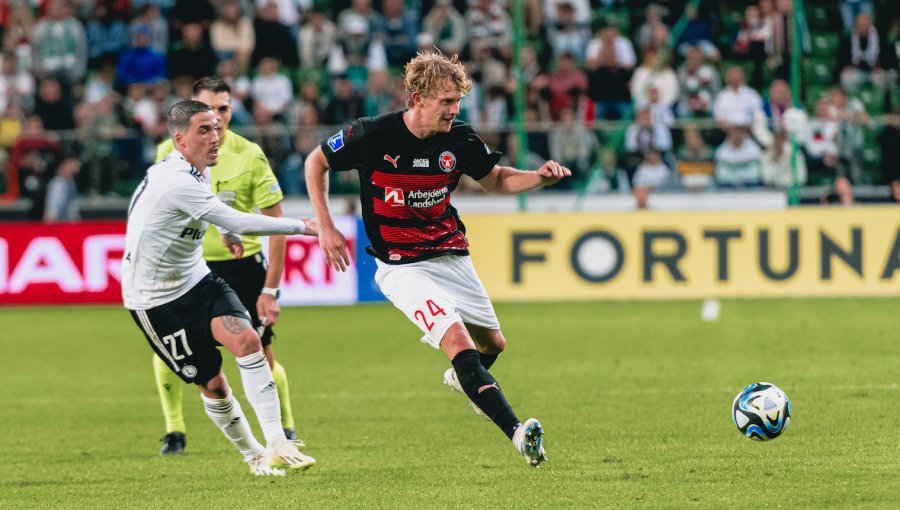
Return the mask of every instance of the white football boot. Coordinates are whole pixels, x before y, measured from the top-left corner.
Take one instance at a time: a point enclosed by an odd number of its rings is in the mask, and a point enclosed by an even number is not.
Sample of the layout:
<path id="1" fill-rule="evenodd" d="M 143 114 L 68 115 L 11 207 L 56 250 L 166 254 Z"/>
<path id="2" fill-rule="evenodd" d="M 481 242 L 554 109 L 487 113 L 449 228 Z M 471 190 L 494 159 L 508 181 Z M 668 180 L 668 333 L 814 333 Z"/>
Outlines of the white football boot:
<path id="1" fill-rule="evenodd" d="M 547 459 L 542 445 L 543 435 L 543 430 L 539 421 L 534 418 L 529 418 L 516 429 L 512 439 L 514 446 L 525 458 L 528 463 L 535 468 L 539 467 L 541 463 Z"/>
<path id="2" fill-rule="evenodd" d="M 280 438 L 268 443 L 266 450 L 266 456 L 271 467 L 275 468 L 298 471 L 309 469 L 316 463 L 315 459 L 300 452 L 296 444 L 292 441 L 285 438 Z"/>
<path id="3" fill-rule="evenodd" d="M 250 455 L 245 457 L 244 460 L 249 466 L 251 474 L 258 476 L 285 476 L 285 471 L 281 469 L 271 467 L 264 453 Z"/>
<path id="4" fill-rule="evenodd" d="M 448 386 L 453 390 L 462 394 L 468 399 L 458 380 L 454 367 L 450 367 L 443 373 L 443 383 Z M 491 418 L 485 414 L 479 407 L 472 402 L 468 401 L 469 405 L 477 415 L 487 420 Z"/>

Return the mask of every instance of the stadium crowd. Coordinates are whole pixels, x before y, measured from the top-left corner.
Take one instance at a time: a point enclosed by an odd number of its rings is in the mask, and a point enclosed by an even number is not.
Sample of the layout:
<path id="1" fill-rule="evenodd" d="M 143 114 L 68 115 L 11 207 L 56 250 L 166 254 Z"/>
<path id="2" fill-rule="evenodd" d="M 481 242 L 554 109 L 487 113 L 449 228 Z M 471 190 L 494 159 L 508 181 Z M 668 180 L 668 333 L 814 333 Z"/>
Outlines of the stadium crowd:
<path id="1" fill-rule="evenodd" d="M 827 188 L 823 200 L 852 204 L 854 184 L 891 184 L 893 199 L 900 199 L 900 155 L 885 149 L 900 143 L 898 73 L 900 62 L 900 8 L 893 0 L 808 0 L 796 21 L 792 0 L 656 0 L 524 0 L 525 35 L 519 73 L 513 72 L 513 0 L 341 0 L 3 0 L 0 4 L 0 193 L 5 199 L 30 198 L 32 219 L 64 217 L 72 194 L 128 196 L 153 158 L 156 145 L 166 137 L 165 112 L 174 102 L 189 97 L 192 83 L 201 76 L 220 75 L 231 85 L 235 111 L 232 126 L 263 146 L 286 194 L 303 194 L 303 160 L 328 133 L 350 120 L 406 107 L 400 69 L 419 49 L 435 47 L 462 57 L 476 85 L 461 103 L 461 119 L 472 124 L 512 162 L 527 145 L 524 166 L 553 158 L 575 171 L 568 186 L 594 194 L 614 189 L 633 194 L 640 208 L 654 189 L 787 188 L 794 182 Z M 519 141 L 513 131 L 516 87 L 524 87 L 526 138 Z M 800 41 L 802 87 L 796 99 L 789 84 L 795 39 Z M 355 177 L 336 171 L 331 186 L 337 192 L 355 192 Z"/>

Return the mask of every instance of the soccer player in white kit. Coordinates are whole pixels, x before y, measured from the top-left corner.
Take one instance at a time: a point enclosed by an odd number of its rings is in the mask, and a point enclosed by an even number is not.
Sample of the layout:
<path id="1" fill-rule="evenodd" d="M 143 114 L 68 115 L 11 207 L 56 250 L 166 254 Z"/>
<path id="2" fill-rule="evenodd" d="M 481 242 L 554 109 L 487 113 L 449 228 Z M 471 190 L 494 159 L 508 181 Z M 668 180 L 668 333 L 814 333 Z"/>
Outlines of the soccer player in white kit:
<path id="1" fill-rule="evenodd" d="M 300 452 L 295 443 L 287 439 L 281 424 L 280 407 L 273 377 L 258 335 L 250 323 L 250 316 L 232 289 L 221 279 L 212 274 L 202 258 L 202 241 L 209 222 L 236 234 L 304 234 L 316 236 L 318 232 L 315 220 L 294 220 L 239 212 L 223 203 L 210 190 L 208 166 L 217 162 L 219 141 L 214 114 L 207 104 L 187 99 L 173 105 L 167 115 L 167 123 L 175 148 L 161 162 L 150 167 L 145 178 L 135 191 L 129 206 L 122 284 L 124 304 L 156 353 L 184 382 L 198 384 L 206 413 L 239 450 L 254 475 L 285 475 L 285 469 L 303 470 L 313 466 L 316 460 Z M 221 366 L 220 344 L 235 354 L 247 399 L 255 411 L 266 441 L 265 448 L 256 440 L 238 402 L 233 396 Z"/>
<path id="2" fill-rule="evenodd" d="M 356 120 L 316 148 L 307 159 L 305 171 L 310 197 L 320 224 L 319 242 L 327 264 L 343 272 L 349 262 L 344 237 L 333 225 L 327 202 L 327 171 L 359 171 L 362 216 L 371 245 L 366 251 L 377 259 L 376 282 L 390 301 L 424 333 L 423 341 L 443 351 L 453 364 L 444 374 L 444 382 L 470 399 L 478 413 L 487 417 L 499 427 L 531 466 L 537 467 L 547 458 L 542 445 L 543 428 L 535 417 L 520 422 L 489 370 L 506 344 L 491 302 L 470 260 L 464 226 L 449 198 L 464 173 L 477 181 L 489 193 L 516 194 L 554 184 L 571 174 L 569 169 L 551 160 L 533 172 L 497 165 L 500 155 L 491 151 L 470 126 L 457 120 L 460 99 L 472 86 L 461 63 L 438 52 L 425 52 L 410 61 L 404 71 L 409 110 Z"/>

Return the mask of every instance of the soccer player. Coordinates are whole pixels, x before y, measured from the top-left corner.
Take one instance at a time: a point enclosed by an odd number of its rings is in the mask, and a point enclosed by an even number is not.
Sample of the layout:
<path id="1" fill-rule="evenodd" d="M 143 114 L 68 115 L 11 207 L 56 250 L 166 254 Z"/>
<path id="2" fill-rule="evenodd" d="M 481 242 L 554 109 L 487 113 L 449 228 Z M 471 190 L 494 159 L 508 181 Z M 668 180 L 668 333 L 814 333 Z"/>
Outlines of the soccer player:
<path id="1" fill-rule="evenodd" d="M 202 244 L 209 222 L 239 235 L 300 234 L 317 235 L 316 220 L 301 221 L 240 212 L 224 204 L 210 190 L 209 166 L 217 163 L 219 146 L 217 120 L 208 104 L 194 100 L 185 100 L 174 104 L 167 114 L 167 123 L 175 148 L 160 162 L 150 167 L 145 178 L 135 191 L 129 206 L 122 283 L 124 304 L 154 351 L 181 380 L 198 385 L 207 414 L 241 452 L 254 475 L 285 475 L 284 469 L 301 470 L 313 465 L 316 460 L 301 453 L 295 443 L 287 438 L 281 425 L 280 406 L 275 383 L 258 334 L 250 322 L 250 315 L 233 290 L 220 278 L 212 274 L 202 258 Z M 218 350 L 219 344 L 235 354 L 246 396 L 255 411 L 266 441 L 265 449 L 254 437 L 238 402 L 233 395 L 221 368 L 222 358 Z"/>
<path id="2" fill-rule="evenodd" d="M 425 333 L 422 341 L 444 351 L 453 364 L 444 374 L 444 383 L 469 397 L 476 410 L 498 425 L 533 467 L 546 459 L 542 445 L 543 431 L 540 422 L 532 417 L 521 424 L 489 370 L 506 343 L 492 305 L 468 255 L 465 228 L 449 198 L 463 173 L 472 177 L 489 193 L 516 194 L 550 185 L 571 174 L 570 170 L 551 160 L 532 172 L 497 165 L 500 155 L 491 151 L 467 124 L 457 121 L 460 99 L 471 89 L 471 82 L 457 57 L 449 58 L 438 52 L 425 52 L 412 59 L 405 67 L 405 84 L 409 109 L 372 118 L 357 119 L 316 148 L 307 160 L 305 168 L 308 189 L 319 223 L 319 242 L 327 264 L 343 272 L 349 263 L 344 237 L 333 225 L 327 202 L 327 171 L 357 169 L 360 179 L 362 213 L 367 234 L 373 244 L 366 250 L 377 259 L 376 281 L 386 297 Z"/>
<path id="3" fill-rule="evenodd" d="M 287 376 L 284 367 L 275 360 L 271 344 L 274 336 L 273 326 L 281 312 L 277 301 L 285 254 L 285 237 L 280 235 L 269 237 L 269 253 L 268 262 L 261 252 L 262 246 L 258 237 L 221 233 L 212 226 L 203 239 L 203 256 L 213 273 L 226 281 L 250 313 L 252 326 L 260 333 L 263 347 L 275 381 L 281 407 L 282 425 L 288 439 L 296 440 L 296 428 L 292 413 Z M 209 104 L 218 120 L 219 144 L 219 161 L 210 168 L 212 191 L 223 202 L 240 211 L 252 213 L 257 207 L 263 215 L 282 217 L 281 202 L 283 194 L 260 146 L 228 130 L 233 111 L 229 85 L 219 77 L 204 77 L 193 84 L 193 99 Z M 186 429 L 182 409 L 184 387 L 178 378 L 159 357 L 153 356 L 153 363 L 166 426 L 166 434 L 162 440 L 161 455 L 181 455 L 186 445 Z M 156 159 L 158 163 L 173 150 L 173 142 L 170 138 L 159 145 Z"/>

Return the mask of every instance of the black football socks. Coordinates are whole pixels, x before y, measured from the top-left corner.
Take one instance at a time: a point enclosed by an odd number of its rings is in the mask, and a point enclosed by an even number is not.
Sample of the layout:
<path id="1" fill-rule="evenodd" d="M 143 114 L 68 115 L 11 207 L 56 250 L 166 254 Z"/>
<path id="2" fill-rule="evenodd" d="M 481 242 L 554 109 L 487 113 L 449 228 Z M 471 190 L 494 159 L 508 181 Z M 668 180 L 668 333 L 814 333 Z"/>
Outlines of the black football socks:
<path id="1" fill-rule="evenodd" d="M 460 352 L 453 358 L 452 363 L 460 383 L 466 395 L 511 439 L 519 421 L 496 381 L 482 363 L 480 354 L 474 349 L 468 349 Z"/>

